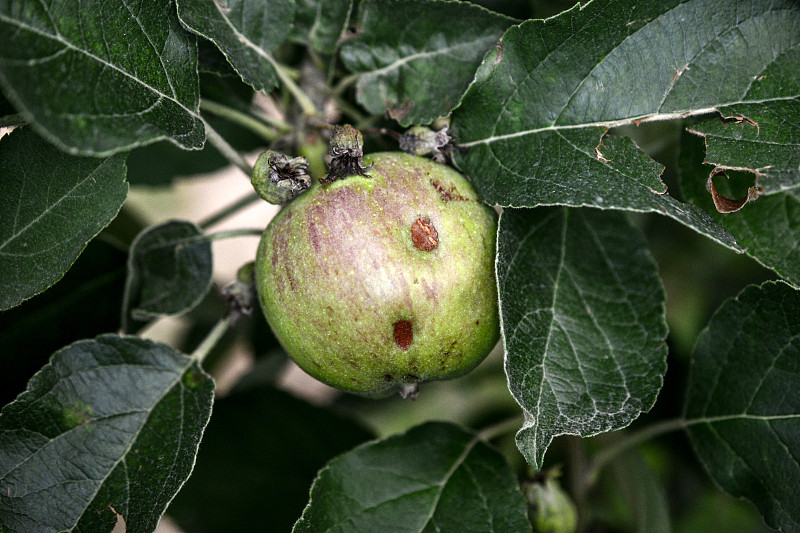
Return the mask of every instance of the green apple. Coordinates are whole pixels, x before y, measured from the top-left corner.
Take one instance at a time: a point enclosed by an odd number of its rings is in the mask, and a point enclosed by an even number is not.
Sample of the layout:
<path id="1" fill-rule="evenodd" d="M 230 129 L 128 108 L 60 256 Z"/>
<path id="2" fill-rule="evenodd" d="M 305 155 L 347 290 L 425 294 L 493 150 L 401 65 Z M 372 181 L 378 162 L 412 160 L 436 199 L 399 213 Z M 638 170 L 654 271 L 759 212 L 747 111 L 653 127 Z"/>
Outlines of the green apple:
<path id="1" fill-rule="evenodd" d="M 355 175 L 326 184 L 317 183 L 282 209 L 265 230 L 257 254 L 255 278 L 261 307 L 271 327 L 289 356 L 305 371 L 325 383 L 349 391 L 378 394 L 396 388 L 408 393 L 419 382 L 457 377 L 476 367 L 492 349 L 499 337 L 498 305 L 494 266 L 497 219 L 495 211 L 482 203 L 468 181 L 452 168 L 406 153 L 379 153 L 364 157 L 365 175 Z"/>

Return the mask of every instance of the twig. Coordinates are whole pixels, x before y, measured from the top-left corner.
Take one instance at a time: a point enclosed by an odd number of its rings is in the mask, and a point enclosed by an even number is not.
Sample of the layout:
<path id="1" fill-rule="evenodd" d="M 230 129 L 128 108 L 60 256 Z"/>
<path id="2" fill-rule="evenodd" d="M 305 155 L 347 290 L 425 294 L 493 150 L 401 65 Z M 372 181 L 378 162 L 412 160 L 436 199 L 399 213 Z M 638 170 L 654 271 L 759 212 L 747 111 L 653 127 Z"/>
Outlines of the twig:
<path id="1" fill-rule="evenodd" d="M 198 225 L 201 229 L 205 229 L 216 224 L 221 221 L 253 203 L 259 200 L 261 198 L 254 192 L 252 192 L 207 217 L 198 223 Z"/>
<path id="2" fill-rule="evenodd" d="M 232 320 L 231 316 L 226 316 L 218 321 L 209 333 L 193 352 L 190 357 L 200 363 L 202 363 L 206 357 L 213 349 L 225 334 L 228 330 L 231 324 Z"/>
<path id="3" fill-rule="evenodd" d="M 252 166 L 223 138 L 204 120 L 206 131 L 208 141 L 231 163 L 240 168 L 249 178 L 252 174 Z"/>

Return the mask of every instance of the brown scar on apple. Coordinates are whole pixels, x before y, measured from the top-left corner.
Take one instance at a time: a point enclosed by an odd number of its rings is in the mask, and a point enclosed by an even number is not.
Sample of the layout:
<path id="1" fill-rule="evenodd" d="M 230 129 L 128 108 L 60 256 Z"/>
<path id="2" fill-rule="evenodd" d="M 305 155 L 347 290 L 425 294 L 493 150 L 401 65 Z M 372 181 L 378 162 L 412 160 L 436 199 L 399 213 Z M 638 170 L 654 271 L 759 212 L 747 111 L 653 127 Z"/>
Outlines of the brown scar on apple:
<path id="1" fill-rule="evenodd" d="M 434 250 L 438 247 L 439 241 L 438 232 L 428 219 L 420 217 L 412 224 L 410 230 L 413 244 L 418 249 L 422 251 L 429 252 Z"/>
<path id="2" fill-rule="evenodd" d="M 413 324 L 408 320 L 402 320 L 394 323 L 393 326 L 393 335 L 395 344 L 402 350 L 407 350 L 413 340 Z"/>

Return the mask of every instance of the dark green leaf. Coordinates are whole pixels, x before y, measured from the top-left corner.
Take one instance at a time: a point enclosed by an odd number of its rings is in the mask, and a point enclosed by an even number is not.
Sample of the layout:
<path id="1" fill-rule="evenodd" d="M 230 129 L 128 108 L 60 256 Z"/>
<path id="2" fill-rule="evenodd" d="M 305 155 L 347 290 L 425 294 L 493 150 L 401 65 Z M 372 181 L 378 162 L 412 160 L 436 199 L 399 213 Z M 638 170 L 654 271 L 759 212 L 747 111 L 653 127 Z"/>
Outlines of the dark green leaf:
<path id="1" fill-rule="evenodd" d="M 125 519 L 128 533 L 153 531 L 164 510 L 191 472 L 202 433 L 210 415 L 214 387 L 212 379 L 203 372 L 195 361 L 163 345 L 139 338 L 104 335 L 96 339 L 77 342 L 55 353 L 50 363 L 32 378 L 26 391 L 0 412 L 0 531 L 110 531 L 120 514 Z"/>
<path id="2" fill-rule="evenodd" d="M 44 365 L 55 350 L 80 339 L 91 338 L 99 334 L 119 330 L 120 322 L 119 311 L 121 307 L 126 271 L 127 254 L 96 238 L 86 248 L 61 281 L 49 290 L 13 309 L 0 313 L 0 369 L 0 405 L 4 405 L 12 400 L 21 392 L 32 375 Z"/>
<path id="3" fill-rule="evenodd" d="M 179 314 L 188 311 L 200 302 L 210 288 L 212 273 L 212 257 L 211 244 L 196 225 L 187 221 L 168 221 L 148 228 L 137 236 L 131 246 L 128 265 L 128 275 L 125 292 L 126 306 L 135 320 L 144 320 L 158 316 Z"/>
<path id="4" fill-rule="evenodd" d="M 299 532 L 333 531 L 340 532 L 455 532 L 517 532 L 530 531 L 526 507 L 515 478 L 502 455 L 481 441 L 479 437 L 451 424 L 429 423 L 413 428 L 406 433 L 363 445 L 333 460 L 321 471 L 312 488 L 310 502 L 292 531 Z"/>
<path id="5" fill-rule="evenodd" d="M 46 289 L 61 278 L 91 239 L 116 216 L 127 195 L 128 185 L 125 179 L 125 155 L 119 155 L 104 159 L 78 157 L 65 154 L 44 141 L 28 128 L 11 132 L 0 144 L 0 247 L 0 310 L 12 307 Z"/>
<path id="6" fill-rule="evenodd" d="M 181 20 L 188 29 L 214 42 L 220 49 L 243 79 L 258 90 L 269 92 L 277 85 L 276 63 L 271 54 L 288 37 L 294 15 L 295 5 L 293 0 L 275 0 L 268 2 L 249 2 L 245 0 L 178 0 L 178 13 Z"/>
<path id="7" fill-rule="evenodd" d="M 711 195 L 706 188 L 708 177 L 714 166 L 703 165 L 702 141 L 693 135 L 687 133 L 682 137 L 680 162 L 681 174 L 681 187 L 687 200 L 704 209 L 722 225 L 730 231 L 747 254 L 765 266 L 772 269 L 796 286 L 800 286 L 800 190 L 788 191 L 761 197 L 749 202 L 739 211 L 722 214 L 715 209 Z"/>
<path id="8" fill-rule="evenodd" d="M 800 77 L 796 76 L 800 68 L 800 42 L 791 53 L 782 54 L 783 63 L 789 63 L 788 58 L 793 58 L 792 64 L 780 69 L 766 68 L 763 80 L 756 79 L 748 96 L 754 99 L 764 94 L 765 101 L 758 103 L 726 107 L 719 109 L 727 119 L 713 118 L 692 126 L 692 130 L 703 135 L 707 144 L 707 161 L 721 168 L 745 169 L 758 174 L 758 182 L 764 194 L 773 194 L 789 189 L 800 190 Z M 798 97 L 769 99 L 768 94 L 775 93 L 786 85 L 792 86 L 792 92 Z M 772 70 L 780 71 L 772 74 Z"/>
<path id="9" fill-rule="evenodd" d="M 292 39 L 302 43 L 308 43 L 315 52 L 328 55 L 335 53 L 338 45 L 347 30 L 353 6 L 353 0 L 297 0 L 297 5 L 294 24 L 292 30 Z"/>
<path id="10" fill-rule="evenodd" d="M 0 82 L 10 99 L 34 124 L 42 135 L 65 150 L 88 155 L 106 155 L 162 139 L 169 139 L 187 149 L 201 149 L 205 138 L 204 128 L 198 115 L 197 42 L 180 27 L 171 0 L 135 0 L 131 2 L 95 0 L 43 3 L 26 0 L 11 0 L 0 4 Z"/>
<path id="11" fill-rule="evenodd" d="M 796 83 L 770 85 L 768 93 L 750 94 L 751 85 L 763 71 L 782 61 L 782 53 L 795 58 L 800 35 L 800 5 L 791 0 L 751 0 L 733 3 L 722 0 L 597 0 L 545 20 L 531 20 L 508 30 L 494 52 L 488 54 L 452 120 L 452 132 L 468 153 L 454 153 L 457 165 L 470 177 L 487 202 L 513 206 L 564 205 L 651 211 L 665 214 L 726 245 L 735 247 L 734 239 L 703 213 L 666 195 L 666 187 L 659 179 L 660 167 L 649 160 L 631 143 L 605 136 L 606 129 L 644 119 L 659 120 L 716 112 L 717 107 L 733 114 L 741 106 L 768 99 L 783 103 L 774 108 L 790 110 L 786 98 L 797 98 Z M 782 124 L 779 138 L 793 137 L 796 125 Z M 784 68 L 784 76 L 797 71 Z"/>
<path id="12" fill-rule="evenodd" d="M 686 421 L 690 438 L 698 454 L 713 478 L 723 489 L 737 497 L 744 497 L 756 504 L 770 526 L 786 531 L 800 531 L 800 396 L 796 392 L 800 386 L 800 292 L 781 282 L 768 282 L 760 286 L 749 286 L 736 298 L 728 301 L 719 309 L 698 341 L 693 357 L 687 398 Z"/>
<path id="13" fill-rule="evenodd" d="M 460 101 L 484 55 L 497 41 L 514 20 L 464 2 L 365 0 L 361 4 L 357 20 L 358 36 L 342 44 L 341 58 L 347 68 L 358 74 L 357 99 L 368 111 L 376 114 L 387 112 L 402 125 L 426 124 L 441 116 L 447 115 Z"/>
<path id="14" fill-rule="evenodd" d="M 230 531 L 266 532 L 289 531 L 302 512 L 308 500 L 309 489 L 318 471 L 331 458 L 372 437 L 368 433 L 351 422 L 334 415 L 325 409 L 314 407 L 283 392 L 267 387 L 257 387 L 218 400 L 214 406 L 214 415 L 207 428 L 192 476 L 167 511 L 184 530 L 196 533 Z M 253 520 L 253 509 L 263 516 L 264 520 Z"/>
<path id="15" fill-rule="evenodd" d="M 643 236 L 619 213 L 585 209 L 541 208 L 504 210 L 499 223 L 497 268 L 502 330 L 506 351 L 506 369 L 510 390 L 524 411 L 525 423 L 517 435 L 517 445 L 532 467 L 541 468 L 544 453 L 555 435 L 568 434 L 588 436 L 624 427 L 654 404 L 666 369 L 666 348 L 665 295 Z"/>

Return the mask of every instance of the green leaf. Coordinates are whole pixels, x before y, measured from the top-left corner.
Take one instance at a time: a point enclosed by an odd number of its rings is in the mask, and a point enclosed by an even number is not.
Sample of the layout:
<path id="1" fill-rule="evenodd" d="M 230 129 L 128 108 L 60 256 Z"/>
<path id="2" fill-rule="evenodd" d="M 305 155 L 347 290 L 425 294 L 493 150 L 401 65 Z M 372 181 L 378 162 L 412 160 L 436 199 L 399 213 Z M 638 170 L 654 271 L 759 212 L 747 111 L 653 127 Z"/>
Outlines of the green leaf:
<path id="1" fill-rule="evenodd" d="M 361 3 L 357 20 L 358 36 L 342 44 L 341 57 L 346 67 L 359 75 L 356 94 L 358 102 L 371 112 L 377 114 L 386 112 L 402 125 L 426 124 L 441 116 L 447 115 L 460 101 L 484 55 L 515 20 L 464 2 L 366 0 Z"/>
<path id="2" fill-rule="evenodd" d="M 227 396 L 215 402 L 214 415 L 206 430 L 193 474 L 167 511 L 184 530 L 196 533 L 230 531 L 266 532 L 289 531 L 308 501 L 309 489 L 318 471 L 330 459 L 368 439 L 372 436 L 349 420 L 343 419 L 324 409 L 312 406 L 281 391 L 262 386 Z M 266 518 L 262 521 L 253 521 L 253 508 Z"/>
<path id="3" fill-rule="evenodd" d="M 191 222 L 174 220 L 152 226 L 142 231 L 132 243 L 129 257 L 124 310 L 129 309 L 134 320 L 144 320 L 159 316 L 180 314 L 188 311 L 198 304 L 209 290 L 212 276 L 212 258 L 211 243 L 197 226 Z"/>
<path id="4" fill-rule="evenodd" d="M 788 109 L 787 98 L 796 98 L 795 83 L 771 86 L 767 93 L 756 96 L 748 92 L 755 78 L 797 47 L 800 37 L 800 6 L 791 0 L 751 0 L 733 3 L 722 0 L 596 0 L 546 20 L 532 20 L 509 29 L 494 52 L 488 54 L 452 120 L 452 132 L 467 153 L 454 153 L 455 161 L 488 202 L 512 206 L 566 205 L 660 212 L 726 245 L 736 248 L 732 238 L 702 212 L 667 195 L 665 185 L 659 180 L 660 168 L 641 153 L 633 143 L 607 136 L 606 129 L 645 119 L 660 120 L 712 113 L 719 109 L 731 114 L 741 106 L 774 99 L 778 109 Z M 779 136 L 790 137 L 796 126 L 783 124 Z"/>
<path id="5" fill-rule="evenodd" d="M 706 160 L 719 168 L 729 168 L 747 170 L 756 174 L 763 194 L 774 194 L 790 189 L 797 190 L 800 186 L 800 83 L 796 74 L 800 67 L 800 42 L 792 54 L 786 53 L 781 58 L 793 57 L 792 64 L 785 67 L 780 74 L 763 74 L 763 81 L 754 80 L 753 98 L 763 93 L 773 93 L 786 84 L 793 84 L 794 98 L 779 98 L 758 103 L 725 107 L 719 110 L 728 120 L 710 119 L 692 126 L 692 131 L 704 135 L 707 145 Z M 765 69 L 766 73 L 776 69 Z"/>
<path id="6" fill-rule="evenodd" d="M 666 369 L 666 348 L 665 295 L 643 236 L 619 213 L 586 209 L 540 208 L 536 209 L 505 209 L 499 222 L 497 270 L 502 330 L 506 353 L 506 369 L 510 391 L 524 411 L 525 423 L 517 435 L 517 445 L 531 466 L 539 470 L 546 450 L 554 436 L 565 434 L 588 436 L 625 427 L 654 404 Z"/>
<path id="7" fill-rule="evenodd" d="M 429 423 L 413 428 L 406 433 L 363 445 L 333 460 L 321 471 L 312 488 L 310 501 L 293 532 L 335 531 L 340 533 L 365 531 L 378 532 L 517 532 L 530 531 L 526 506 L 514 476 L 502 455 L 481 441 L 480 437 L 451 424 Z"/>
<path id="8" fill-rule="evenodd" d="M 329 55 L 335 53 L 338 45 L 348 28 L 353 7 L 353 0 L 297 0 L 297 4 L 294 24 L 292 28 L 292 39 L 303 44 L 307 43 L 317 53 Z"/>
<path id="9" fill-rule="evenodd" d="M 99 239 L 94 239 L 86 248 L 60 282 L 44 293 L 10 310 L 0 313 L 0 369 L 0 405 L 4 405 L 14 399 L 23 390 L 30 377 L 46 363 L 53 352 L 66 345 L 81 339 L 94 337 L 99 334 L 119 330 L 120 322 L 119 311 L 121 307 L 126 272 L 127 254 Z"/>
<path id="10" fill-rule="evenodd" d="M 44 3 L 27 0 L 11 0 L 0 4 L 0 83 L 10 99 L 34 124 L 40 134 L 68 152 L 90 155 L 107 155 L 162 139 L 169 139 L 186 149 L 200 149 L 205 141 L 204 127 L 198 115 L 197 42 L 180 27 L 171 0 L 136 0 L 128 2 L 96 0 Z"/>
<path id="11" fill-rule="evenodd" d="M 4 531 L 111 531 L 119 514 L 124 518 L 128 532 L 149 532 L 154 530 L 164 510 L 191 472 L 203 430 L 210 416 L 214 384 L 196 362 L 164 345 L 134 337 L 104 335 L 92 340 L 79 341 L 55 353 L 50 363 L 32 378 L 26 391 L 0 412 L 0 529 Z"/>
<path id="12" fill-rule="evenodd" d="M 796 392 L 800 386 L 800 292 L 781 282 L 768 282 L 760 286 L 749 286 L 738 297 L 723 304 L 699 339 L 693 355 L 688 391 L 686 414 L 687 429 L 695 449 L 712 477 L 723 489 L 737 497 L 744 497 L 756 504 L 770 526 L 785 531 L 800 531 L 800 396 Z"/>
<path id="13" fill-rule="evenodd" d="M 681 140 L 681 153 L 679 162 L 681 174 L 681 187 L 686 199 L 710 213 L 713 218 L 731 232 L 746 253 L 764 266 L 773 270 L 794 285 L 800 287 L 800 191 L 787 191 L 760 197 L 750 201 L 739 211 L 724 214 L 717 212 L 710 194 L 706 188 L 708 177 L 715 167 L 703 164 L 703 142 L 693 134 L 685 133 Z"/>
<path id="14" fill-rule="evenodd" d="M 271 55 L 274 50 L 288 38 L 289 33 L 294 15 L 295 5 L 293 0 L 273 0 L 269 2 L 250 2 L 243 0 L 178 0 L 178 16 L 189 30 L 210 40 L 216 44 L 243 79 L 258 90 L 269 92 L 278 84 L 275 59 Z"/>
<path id="15" fill-rule="evenodd" d="M 0 143 L 0 246 L 0 310 L 8 309 L 48 288 L 61 278 L 91 239 L 115 217 L 127 196 L 128 185 L 125 180 L 125 155 L 119 155 L 104 159 L 78 157 L 65 154 L 44 141 L 27 127 L 10 133 Z"/>

